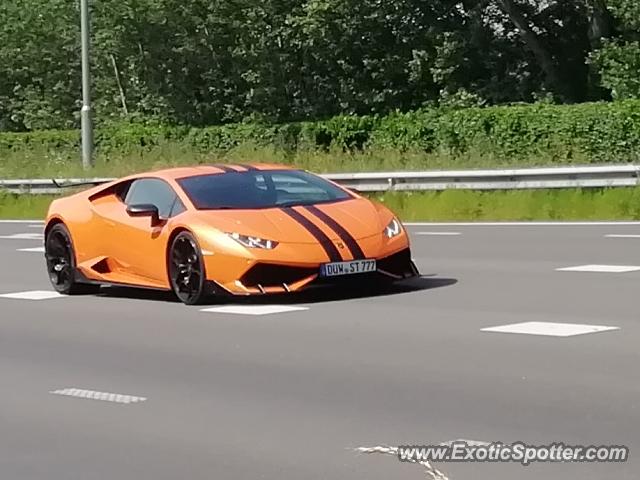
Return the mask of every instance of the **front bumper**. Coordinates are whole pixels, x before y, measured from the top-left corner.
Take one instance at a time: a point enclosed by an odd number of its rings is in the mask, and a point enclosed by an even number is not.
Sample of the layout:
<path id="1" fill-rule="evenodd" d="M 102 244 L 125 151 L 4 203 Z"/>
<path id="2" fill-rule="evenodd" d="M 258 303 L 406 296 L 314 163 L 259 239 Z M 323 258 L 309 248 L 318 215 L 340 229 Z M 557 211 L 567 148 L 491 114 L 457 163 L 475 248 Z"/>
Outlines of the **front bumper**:
<path id="1" fill-rule="evenodd" d="M 347 284 L 358 285 L 371 281 L 379 280 L 396 281 L 414 277 L 420 274 L 411 258 L 410 248 L 408 247 L 384 257 L 376 258 L 377 266 L 377 271 L 372 273 L 349 275 L 328 278 L 320 277 L 319 274 L 321 263 L 310 265 L 292 265 L 272 263 L 265 261 L 259 261 L 255 263 L 237 280 L 223 284 L 215 283 L 216 289 L 235 295 L 253 295 L 276 294 L 295 292 L 316 285 L 338 284 L 343 285 Z"/>

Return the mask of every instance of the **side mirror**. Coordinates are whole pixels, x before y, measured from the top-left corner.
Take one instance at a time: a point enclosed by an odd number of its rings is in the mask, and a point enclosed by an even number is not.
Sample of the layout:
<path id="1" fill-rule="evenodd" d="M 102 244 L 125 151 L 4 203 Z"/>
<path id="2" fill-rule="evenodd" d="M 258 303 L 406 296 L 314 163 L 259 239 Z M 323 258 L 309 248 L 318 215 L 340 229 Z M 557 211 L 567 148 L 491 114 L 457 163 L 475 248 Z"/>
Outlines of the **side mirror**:
<path id="1" fill-rule="evenodd" d="M 128 205 L 126 210 L 128 214 L 133 217 L 151 217 L 151 226 L 157 225 L 160 221 L 159 212 L 157 206 L 150 204 L 136 204 L 132 205 Z"/>

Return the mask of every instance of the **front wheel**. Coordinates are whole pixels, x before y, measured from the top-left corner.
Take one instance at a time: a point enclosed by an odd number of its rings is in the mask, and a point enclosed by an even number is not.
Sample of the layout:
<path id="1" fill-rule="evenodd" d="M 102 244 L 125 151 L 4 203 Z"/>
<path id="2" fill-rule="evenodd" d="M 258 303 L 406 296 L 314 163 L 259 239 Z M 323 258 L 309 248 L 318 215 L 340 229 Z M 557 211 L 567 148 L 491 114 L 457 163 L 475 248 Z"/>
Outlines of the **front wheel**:
<path id="1" fill-rule="evenodd" d="M 204 263 L 201 251 L 194 237 L 191 233 L 185 231 L 178 234 L 170 245 L 168 266 L 170 283 L 173 291 L 177 298 L 183 303 L 189 305 L 196 305 L 202 303 L 206 296 L 206 279 Z"/>
<path id="2" fill-rule="evenodd" d="M 67 228 L 64 224 L 55 224 L 47 234 L 45 241 L 45 255 L 47 270 L 52 286 L 58 293 L 66 295 L 72 295 L 92 293 L 96 293 L 101 288 L 97 285 L 85 284 L 76 281 L 76 262 L 74 249 L 70 234 Z"/>

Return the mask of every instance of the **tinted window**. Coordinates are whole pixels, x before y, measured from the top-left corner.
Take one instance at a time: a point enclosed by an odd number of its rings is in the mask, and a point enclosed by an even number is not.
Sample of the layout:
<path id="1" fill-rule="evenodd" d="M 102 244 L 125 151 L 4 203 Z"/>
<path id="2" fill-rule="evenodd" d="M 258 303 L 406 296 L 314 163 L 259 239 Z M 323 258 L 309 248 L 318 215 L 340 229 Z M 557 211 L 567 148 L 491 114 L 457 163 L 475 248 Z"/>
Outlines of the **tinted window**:
<path id="1" fill-rule="evenodd" d="M 157 179 L 141 179 L 133 182 L 127 193 L 125 202 L 127 205 L 146 204 L 151 204 L 157 207 L 161 217 L 168 218 L 184 211 L 184 206 L 182 205 L 173 189 L 164 181 Z"/>
<path id="2" fill-rule="evenodd" d="M 196 208 L 201 209 L 254 209 L 336 202 L 353 198 L 350 194 L 338 187 L 318 176 L 301 171 L 252 171 L 194 176 L 177 180 Z"/>

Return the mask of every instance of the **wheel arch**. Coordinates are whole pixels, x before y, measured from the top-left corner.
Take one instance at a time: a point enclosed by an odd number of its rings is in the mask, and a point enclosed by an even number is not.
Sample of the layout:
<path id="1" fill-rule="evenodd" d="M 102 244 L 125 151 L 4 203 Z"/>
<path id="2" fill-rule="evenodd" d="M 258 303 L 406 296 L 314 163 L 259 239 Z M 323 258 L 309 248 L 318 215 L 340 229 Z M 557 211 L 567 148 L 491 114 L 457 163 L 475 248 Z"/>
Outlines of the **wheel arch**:
<path id="1" fill-rule="evenodd" d="M 187 228 L 183 226 L 178 226 L 172 230 L 168 238 L 165 250 L 165 262 L 166 278 L 170 287 L 171 285 L 170 272 L 169 268 L 170 254 L 170 250 L 174 240 L 179 234 L 183 232 L 187 232 L 195 236 L 192 231 Z"/>
<path id="2" fill-rule="evenodd" d="M 62 218 L 58 217 L 54 217 L 50 219 L 49 220 L 45 226 L 44 232 L 44 236 L 45 240 L 48 234 L 55 225 L 61 224 L 64 225 L 68 230 L 68 227 Z"/>

